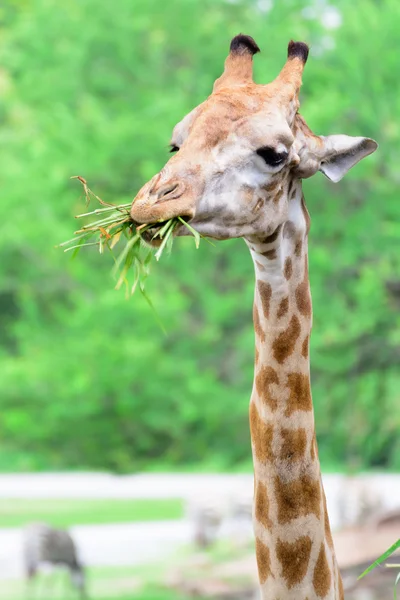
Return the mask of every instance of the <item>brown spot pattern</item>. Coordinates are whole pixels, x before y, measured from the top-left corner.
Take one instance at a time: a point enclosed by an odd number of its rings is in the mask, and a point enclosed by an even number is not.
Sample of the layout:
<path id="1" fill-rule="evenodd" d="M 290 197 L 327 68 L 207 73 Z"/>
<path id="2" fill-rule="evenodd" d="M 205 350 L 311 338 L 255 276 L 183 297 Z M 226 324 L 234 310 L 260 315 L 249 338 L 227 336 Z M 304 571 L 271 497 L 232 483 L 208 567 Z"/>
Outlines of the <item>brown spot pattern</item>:
<path id="1" fill-rule="evenodd" d="M 263 266 L 260 262 L 256 261 L 255 260 L 258 269 L 263 272 L 264 270 L 265 272 L 265 269 L 264 264 Z"/>
<path id="2" fill-rule="evenodd" d="M 287 385 L 289 387 L 290 393 L 286 408 L 285 415 L 289 417 L 297 410 L 308 411 L 312 410 L 312 404 L 310 384 L 309 376 L 304 374 L 296 373 L 289 373 Z"/>
<path id="3" fill-rule="evenodd" d="M 270 304 L 271 297 L 272 293 L 272 289 L 270 284 L 263 281 L 258 281 L 257 284 L 259 294 L 261 299 L 263 310 L 264 315 L 267 320 L 269 318 Z"/>
<path id="4" fill-rule="evenodd" d="M 308 277 L 308 273 L 307 256 L 305 258 L 305 270 L 303 282 L 298 285 L 295 292 L 296 302 L 299 310 L 302 315 L 309 318 L 311 315 L 311 297 L 310 293 Z"/>
<path id="5" fill-rule="evenodd" d="M 325 547 L 324 543 L 322 543 L 317 561 L 314 570 L 313 583 L 316 594 L 323 599 L 327 595 L 331 586 L 331 574 L 325 551 Z"/>
<path id="6" fill-rule="evenodd" d="M 279 184 L 279 181 L 275 181 L 277 180 L 273 181 L 264 187 L 263 189 L 268 192 L 272 192 L 275 191 L 275 190 Z"/>
<path id="7" fill-rule="evenodd" d="M 306 225 L 306 232 L 308 236 L 311 224 L 311 221 L 309 213 L 306 206 L 305 201 L 304 195 L 302 195 L 301 204 L 301 206 L 305 221 Z"/>
<path id="8" fill-rule="evenodd" d="M 253 210 L 253 212 L 258 212 L 260 210 L 264 203 L 265 202 L 263 198 L 259 198 Z"/>
<path id="9" fill-rule="evenodd" d="M 272 461 L 275 458 L 272 450 L 273 428 L 271 424 L 266 424 L 261 418 L 254 402 L 250 402 L 250 429 L 256 457 L 262 462 Z"/>
<path id="10" fill-rule="evenodd" d="M 279 319 L 283 317 L 288 312 L 289 304 L 289 298 L 287 297 L 282 299 L 279 305 L 277 313 L 277 318 Z"/>
<path id="11" fill-rule="evenodd" d="M 283 195 L 284 191 L 283 187 L 280 189 L 279 189 L 273 197 L 273 201 L 276 205 L 279 202 Z"/>
<path id="12" fill-rule="evenodd" d="M 286 580 L 288 588 L 290 589 L 301 582 L 306 575 L 311 554 L 312 542 L 309 536 L 303 536 L 298 539 L 294 543 L 284 542 L 279 539 L 276 546 L 277 557 L 282 567 L 281 575 Z"/>
<path id="13" fill-rule="evenodd" d="M 261 254 L 269 260 L 273 260 L 277 258 L 277 253 L 276 249 L 273 249 L 266 251 Z"/>
<path id="14" fill-rule="evenodd" d="M 259 360 L 259 352 L 257 347 L 255 347 L 255 365 L 257 365 Z"/>
<path id="15" fill-rule="evenodd" d="M 344 600 L 344 592 L 342 579 L 340 573 L 341 572 L 338 572 L 338 576 L 339 594 L 339 600 Z"/>
<path id="16" fill-rule="evenodd" d="M 273 398 L 269 389 L 270 384 L 279 384 L 279 379 L 277 374 L 275 370 L 271 367 L 267 366 L 263 366 L 260 370 L 256 376 L 255 381 L 256 389 L 258 394 L 264 403 L 268 405 L 272 410 L 276 410 L 277 406 L 277 402 L 275 398 Z"/>
<path id="17" fill-rule="evenodd" d="M 282 364 L 294 351 L 295 345 L 301 331 L 301 328 L 299 320 L 297 316 L 293 315 L 286 330 L 279 335 L 273 342 L 272 347 L 274 357 L 279 364 Z"/>
<path id="18" fill-rule="evenodd" d="M 254 327 L 256 335 L 261 341 L 261 342 L 265 342 L 266 336 L 264 331 L 261 326 L 260 321 L 258 309 L 255 303 L 253 305 L 253 317 Z"/>
<path id="19" fill-rule="evenodd" d="M 257 561 L 260 583 L 264 584 L 268 577 L 272 575 L 270 559 L 270 553 L 269 549 L 262 541 L 257 538 L 256 541 L 256 553 Z"/>
<path id="20" fill-rule="evenodd" d="M 298 240 L 296 243 L 294 251 L 296 257 L 300 257 L 301 255 L 303 243 L 302 240 Z"/>
<path id="21" fill-rule="evenodd" d="M 310 514 L 314 514 L 320 519 L 321 501 L 321 490 L 319 480 L 315 480 L 306 475 L 302 475 L 299 479 L 286 483 L 282 482 L 278 475 L 275 479 L 275 490 L 278 509 L 278 520 L 280 524 L 285 524 L 296 518 Z"/>
<path id="22" fill-rule="evenodd" d="M 294 429 L 296 430 L 282 428 L 281 433 L 282 439 L 281 454 L 280 456 L 282 460 L 289 459 L 293 461 L 301 461 L 304 457 L 307 445 L 307 433 L 304 428 Z"/>
<path id="23" fill-rule="evenodd" d="M 287 257 L 285 261 L 284 268 L 284 275 L 287 280 L 288 280 L 291 278 L 293 270 L 292 263 L 292 261 L 290 257 Z"/>
<path id="24" fill-rule="evenodd" d="M 324 491 L 322 492 L 323 496 L 324 518 L 325 538 L 327 542 L 329 547 L 333 550 L 334 546 L 330 526 L 328 513 L 326 501 L 326 497 Z"/>
<path id="25" fill-rule="evenodd" d="M 309 336 L 307 335 L 304 340 L 302 346 L 302 352 L 301 350 L 302 355 L 304 358 L 308 358 L 309 352 Z"/>
<path id="26" fill-rule="evenodd" d="M 278 226 L 274 232 L 263 240 L 261 241 L 264 243 L 271 243 L 275 241 L 277 239 L 281 229 L 281 226 Z"/>
<path id="27" fill-rule="evenodd" d="M 255 499 L 255 515 L 256 519 L 268 529 L 271 529 L 273 525 L 271 520 L 269 517 L 269 500 L 266 486 L 260 482 L 256 482 Z"/>

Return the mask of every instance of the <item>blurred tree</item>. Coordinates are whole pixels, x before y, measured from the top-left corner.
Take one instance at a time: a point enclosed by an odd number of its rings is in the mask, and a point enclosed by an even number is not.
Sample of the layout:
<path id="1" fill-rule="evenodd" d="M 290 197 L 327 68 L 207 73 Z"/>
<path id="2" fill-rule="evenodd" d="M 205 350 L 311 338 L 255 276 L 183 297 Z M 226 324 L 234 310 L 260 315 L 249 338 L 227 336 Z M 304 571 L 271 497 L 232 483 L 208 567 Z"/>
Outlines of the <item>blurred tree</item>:
<path id="1" fill-rule="evenodd" d="M 0 469 L 88 467 L 121 470 L 200 463 L 223 469 L 251 460 L 246 408 L 252 384 L 253 336 L 251 321 L 253 282 L 251 262 L 244 244 L 238 240 L 194 249 L 190 240 L 178 240 L 171 257 L 155 268 L 148 288 L 169 335 L 163 336 L 146 304 L 138 296 L 129 301 L 111 288 L 110 261 L 89 251 L 73 263 L 54 245 L 70 236 L 74 214 L 82 209 L 80 191 L 68 177 L 81 173 L 101 196 L 115 202 L 128 202 L 138 188 L 166 162 L 171 127 L 210 93 L 214 79 L 220 75 L 231 37 L 241 31 L 254 36 L 263 52 L 255 64 L 256 80 L 266 82 L 274 78 L 284 61 L 288 38 L 304 39 L 313 45 L 304 78 L 302 111 L 317 134 L 342 133 L 375 137 L 382 148 L 336 186 L 318 175 L 304 185 L 313 224 L 309 243 L 315 322 L 312 344 L 313 385 L 322 464 L 399 467 L 399 433 L 400 283 L 399 274 L 400 204 L 397 200 L 400 93 L 397 72 L 397 47 L 400 7 L 396 0 L 364 0 L 328 2 L 227 0 L 119 0 L 118 6 L 93 0 L 4 0 L 0 10 L 0 171 L 2 235 L 0 239 L 0 302 L 2 379 L 0 401 Z"/>

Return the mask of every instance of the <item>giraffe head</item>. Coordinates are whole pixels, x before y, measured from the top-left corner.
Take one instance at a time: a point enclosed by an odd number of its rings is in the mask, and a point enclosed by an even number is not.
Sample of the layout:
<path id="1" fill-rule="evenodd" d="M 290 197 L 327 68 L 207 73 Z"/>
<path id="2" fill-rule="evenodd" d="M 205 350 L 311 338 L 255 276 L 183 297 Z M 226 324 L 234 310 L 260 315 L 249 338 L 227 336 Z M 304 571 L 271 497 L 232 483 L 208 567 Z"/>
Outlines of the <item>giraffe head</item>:
<path id="1" fill-rule="evenodd" d="M 260 50 L 254 40 L 248 36 L 238 35 L 232 40 L 222 76 L 215 81 L 212 94 L 174 127 L 171 142 L 171 150 L 174 154 L 161 171 L 152 178 L 139 192 L 132 205 L 131 216 L 136 223 L 159 223 L 178 216 L 185 217 L 200 234 L 217 239 L 241 237 L 256 239 L 271 234 L 287 220 L 290 182 L 309 177 L 319 170 L 334 182 L 339 181 L 350 168 L 377 148 L 376 142 L 368 138 L 333 135 L 325 137 L 314 135 L 298 113 L 299 103 L 298 97 L 302 79 L 302 74 L 308 55 L 308 46 L 301 42 L 289 42 L 287 61 L 277 78 L 267 85 L 254 84 L 252 77 L 252 56 Z M 175 229 L 175 235 L 187 235 L 188 229 L 182 225 Z M 149 242 L 154 233 L 151 229 L 146 233 Z"/>

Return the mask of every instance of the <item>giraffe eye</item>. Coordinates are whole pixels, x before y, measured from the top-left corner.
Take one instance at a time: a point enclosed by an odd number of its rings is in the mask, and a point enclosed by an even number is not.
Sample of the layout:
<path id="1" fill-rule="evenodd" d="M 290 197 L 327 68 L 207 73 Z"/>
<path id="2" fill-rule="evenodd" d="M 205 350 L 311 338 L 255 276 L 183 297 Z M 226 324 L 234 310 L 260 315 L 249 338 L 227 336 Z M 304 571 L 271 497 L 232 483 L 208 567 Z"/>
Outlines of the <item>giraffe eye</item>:
<path id="1" fill-rule="evenodd" d="M 259 148 L 256 152 L 268 165 L 273 167 L 281 165 L 288 157 L 288 152 L 283 152 L 279 153 L 275 151 L 272 147 L 267 146 L 265 147 Z"/>
<path id="2" fill-rule="evenodd" d="M 173 153 L 174 153 L 179 151 L 179 147 L 173 144 L 171 144 L 170 147 L 170 152 Z"/>

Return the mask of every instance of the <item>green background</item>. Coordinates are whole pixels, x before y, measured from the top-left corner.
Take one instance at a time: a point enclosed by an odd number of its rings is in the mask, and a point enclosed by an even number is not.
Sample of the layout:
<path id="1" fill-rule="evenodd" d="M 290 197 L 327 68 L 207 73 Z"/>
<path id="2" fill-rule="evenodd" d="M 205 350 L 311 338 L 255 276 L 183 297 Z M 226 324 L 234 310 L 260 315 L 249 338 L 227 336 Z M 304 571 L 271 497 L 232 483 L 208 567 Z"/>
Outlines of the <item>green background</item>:
<path id="1" fill-rule="evenodd" d="M 342 133 L 374 137 L 380 145 L 379 151 L 359 165 L 338 185 L 318 174 L 303 184 L 312 222 L 310 237 L 310 273 L 314 304 L 314 327 L 311 352 L 313 389 L 322 469 L 400 468 L 400 326 L 400 208 L 399 191 L 400 102 L 399 57 L 400 3 L 396 0 L 335 1 L 342 21 L 339 27 L 330 27 L 321 14 L 326 4 L 300 1 L 146 0 L 103 2 L 96 0 L 8 0 L 0 6 L 0 331 L 0 470 L 109 469 L 124 472 L 139 469 L 239 469 L 251 466 L 247 411 L 252 382 L 253 344 L 252 314 L 253 271 L 248 251 L 240 239 L 211 246 L 205 243 L 196 251 L 191 239 L 177 240 L 171 256 L 153 268 L 147 289 L 168 332 L 164 336 L 145 300 L 138 295 L 129 300 L 113 289 L 110 258 L 89 249 L 73 261 L 54 245 L 70 237 L 77 224 L 72 218 L 84 207 L 80 186 L 70 176 L 83 175 L 98 195 L 111 202 L 129 202 L 141 185 L 167 162 L 170 133 L 175 123 L 210 93 L 214 79 L 220 75 L 231 37 L 241 32 L 254 36 L 263 53 L 255 57 L 255 80 L 266 83 L 276 76 L 285 60 L 287 43 L 292 37 L 312 44 L 303 79 L 301 112 L 316 134 Z"/>

